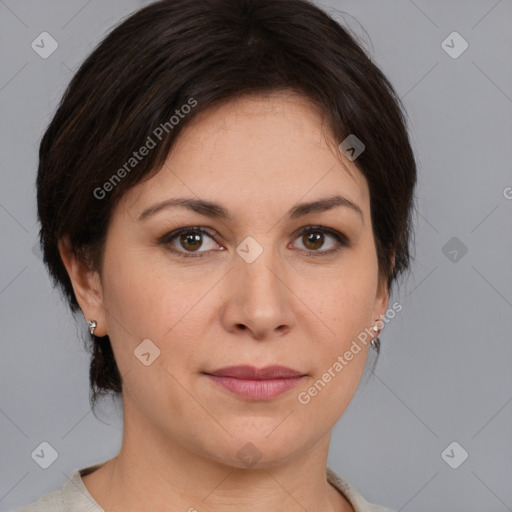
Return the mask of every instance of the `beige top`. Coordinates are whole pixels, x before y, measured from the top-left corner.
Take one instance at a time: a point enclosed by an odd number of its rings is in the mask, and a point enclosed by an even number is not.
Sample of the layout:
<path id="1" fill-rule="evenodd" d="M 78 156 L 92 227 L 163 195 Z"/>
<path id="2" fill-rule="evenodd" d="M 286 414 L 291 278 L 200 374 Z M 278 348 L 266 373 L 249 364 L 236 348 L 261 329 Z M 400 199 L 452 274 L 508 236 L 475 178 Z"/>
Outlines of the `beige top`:
<path id="1" fill-rule="evenodd" d="M 69 479 L 60 489 L 46 494 L 38 500 L 19 509 L 15 512 L 104 512 L 87 490 L 81 478 L 105 464 L 105 462 L 79 469 L 75 469 Z M 366 501 L 358 491 L 327 466 L 327 479 L 349 502 L 356 512 L 394 512 L 389 509 Z"/>

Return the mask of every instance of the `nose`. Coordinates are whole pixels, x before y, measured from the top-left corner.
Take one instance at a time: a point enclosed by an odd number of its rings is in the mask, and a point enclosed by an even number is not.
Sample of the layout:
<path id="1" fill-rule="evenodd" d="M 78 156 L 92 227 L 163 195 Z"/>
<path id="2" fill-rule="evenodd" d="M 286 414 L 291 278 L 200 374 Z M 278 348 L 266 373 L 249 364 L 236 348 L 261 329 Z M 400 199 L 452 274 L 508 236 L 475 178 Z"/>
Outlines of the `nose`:
<path id="1" fill-rule="evenodd" d="M 229 332 L 238 332 L 247 331 L 254 339 L 261 340 L 283 335 L 290 331 L 294 322 L 294 318 L 291 302 L 293 295 L 288 283 L 282 266 L 270 250 L 265 250 L 256 260 L 251 263 L 236 255 L 233 263 L 234 267 L 227 275 L 225 302 L 222 312 L 222 323 Z"/>

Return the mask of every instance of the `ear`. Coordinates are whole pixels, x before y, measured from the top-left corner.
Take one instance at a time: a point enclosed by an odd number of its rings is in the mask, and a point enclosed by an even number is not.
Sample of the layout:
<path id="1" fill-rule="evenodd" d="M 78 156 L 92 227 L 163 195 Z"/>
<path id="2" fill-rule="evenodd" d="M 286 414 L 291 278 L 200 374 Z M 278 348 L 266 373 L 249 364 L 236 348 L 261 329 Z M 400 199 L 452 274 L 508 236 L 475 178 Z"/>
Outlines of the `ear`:
<path id="1" fill-rule="evenodd" d="M 387 284 L 384 279 L 379 279 L 379 283 L 375 300 L 374 313 L 374 321 L 381 319 L 385 314 L 387 310 L 388 306 L 389 298 L 389 294 Z"/>
<path id="2" fill-rule="evenodd" d="M 59 252 L 64 265 L 70 278 L 77 301 L 86 320 L 95 320 L 97 324 L 94 334 L 101 337 L 106 335 L 105 311 L 103 303 L 103 293 L 100 276 L 98 271 L 92 269 L 90 264 L 77 256 L 72 249 L 69 237 L 65 236 L 60 239 L 58 243 Z"/>
<path id="3" fill-rule="evenodd" d="M 381 319 L 385 314 L 388 308 L 389 300 L 389 291 L 387 281 L 384 277 L 379 276 L 379 280 L 377 292 L 375 301 L 374 314 L 374 320 Z M 395 260 L 395 254 L 393 253 L 391 260 L 391 272 L 393 268 Z"/>

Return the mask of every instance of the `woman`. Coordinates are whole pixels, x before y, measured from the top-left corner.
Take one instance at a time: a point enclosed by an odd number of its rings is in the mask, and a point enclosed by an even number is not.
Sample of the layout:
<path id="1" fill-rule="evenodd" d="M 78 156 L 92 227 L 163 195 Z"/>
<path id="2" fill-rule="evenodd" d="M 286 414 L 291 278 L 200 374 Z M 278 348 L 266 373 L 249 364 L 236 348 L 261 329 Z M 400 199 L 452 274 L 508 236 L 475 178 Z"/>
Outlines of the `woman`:
<path id="1" fill-rule="evenodd" d="M 124 418 L 123 444 L 116 458 L 76 471 L 63 487 L 20 510 L 191 511 L 368 511 L 390 510 L 368 502 L 355 488 L 326 466 L 331 432 L 355 394 L 370 350 L 379 351 L 379 335 L 388 312 L 390 288 L 409 265 L 409 239 L 416 169 L 401 104 L 388 80 L 347 32 L 319 8 L 304 0 L 215 0 L 211 1 L 163 0 L 139 10 L 111 32 L 76 72 L 41 143 L 37 187 L 41 245 L 50 275 L 62 289 L 73 311 L 82 311 L 91 336 L 91 404 L 108 392 L 122 398 Z"/>

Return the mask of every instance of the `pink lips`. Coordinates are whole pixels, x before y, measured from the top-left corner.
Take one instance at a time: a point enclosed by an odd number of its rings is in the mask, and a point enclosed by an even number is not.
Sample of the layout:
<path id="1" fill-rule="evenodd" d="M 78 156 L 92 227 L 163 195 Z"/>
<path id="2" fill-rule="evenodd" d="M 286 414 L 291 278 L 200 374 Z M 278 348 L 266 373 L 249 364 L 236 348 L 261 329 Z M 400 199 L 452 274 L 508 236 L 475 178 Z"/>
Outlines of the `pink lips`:
<path id="1" fill-rule="evenodd" d="M 276 397 L 294 387 L 305 375 L 299 372 L 289 368 L 281 366 L 271 366 L 260 369 L 251 366 L 245 365 L 243 366 L 232 366 L 205 373 L 209 378 L 217 384 L 246 399 L 253 400 L 268 400 Z"/>

